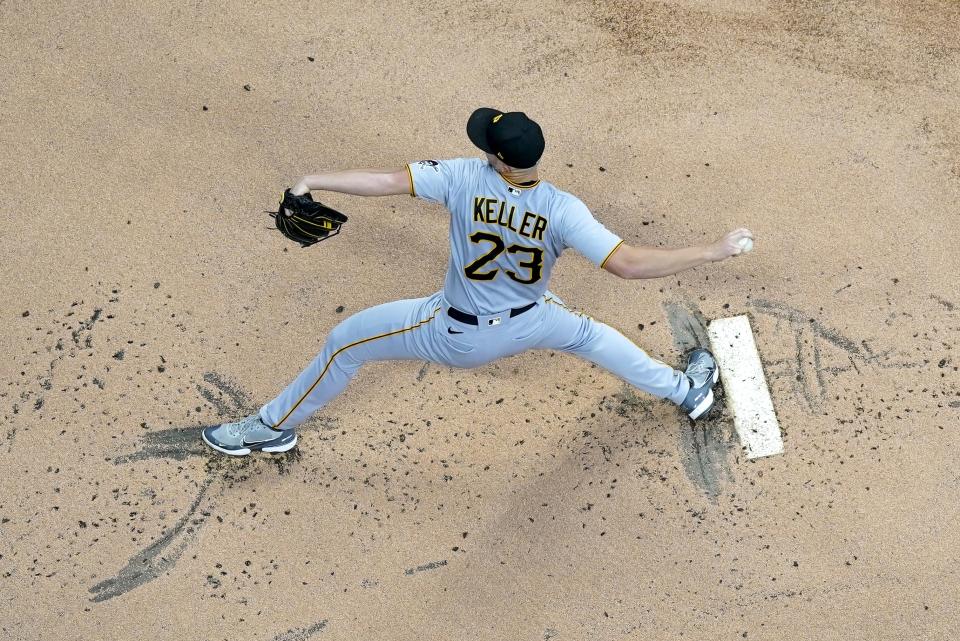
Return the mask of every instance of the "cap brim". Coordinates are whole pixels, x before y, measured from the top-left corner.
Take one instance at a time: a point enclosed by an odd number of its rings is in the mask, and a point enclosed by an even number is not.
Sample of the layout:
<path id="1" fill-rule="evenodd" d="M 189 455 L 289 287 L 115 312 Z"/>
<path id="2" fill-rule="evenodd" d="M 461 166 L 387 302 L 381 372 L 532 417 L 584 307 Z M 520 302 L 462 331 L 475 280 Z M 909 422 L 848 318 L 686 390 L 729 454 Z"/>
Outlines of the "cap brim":
<path id="1" fill-rule="evenodd" d="M 466 128 L 468 137 L 475 146 L 488 153 L 493 153 L 487 139 L 487 134 L 488 128 L 493 118 L 497 115 L 504 113 L 498 110 L 490 108 L 478 108 L 473 112 L 468 121 Z"/>

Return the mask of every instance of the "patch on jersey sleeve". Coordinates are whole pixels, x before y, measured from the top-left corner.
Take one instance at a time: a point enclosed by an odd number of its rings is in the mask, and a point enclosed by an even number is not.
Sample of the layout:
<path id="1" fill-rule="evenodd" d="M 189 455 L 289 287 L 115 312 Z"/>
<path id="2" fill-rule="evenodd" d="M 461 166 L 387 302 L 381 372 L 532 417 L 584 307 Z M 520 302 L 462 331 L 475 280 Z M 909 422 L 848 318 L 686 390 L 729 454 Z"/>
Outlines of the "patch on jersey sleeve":
<path id="1" fill-rule="evenodd" d="M 422 160 L 415 163 L 423 168 L 432 167 L 435 171 L 439 173 L 439 162 L 434 160 Z"/>

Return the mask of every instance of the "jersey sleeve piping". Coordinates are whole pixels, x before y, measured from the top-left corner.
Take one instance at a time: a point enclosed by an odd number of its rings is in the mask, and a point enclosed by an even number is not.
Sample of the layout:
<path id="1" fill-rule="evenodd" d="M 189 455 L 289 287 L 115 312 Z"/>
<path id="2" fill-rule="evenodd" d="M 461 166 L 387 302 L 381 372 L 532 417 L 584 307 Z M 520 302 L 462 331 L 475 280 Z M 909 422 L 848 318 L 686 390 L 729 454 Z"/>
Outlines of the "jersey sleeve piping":
<path id="1" fill-rule="evenodd" d="M 606 263 L 615 252 L 622 246 L 625 241 L 621 239 L 611 250 L 606 256 L 599 266 L 602 270 L 604 268 Z"/>
<path id="2" fill-rule="evenodd" d="M 412 197 L 416 197 L 416 195 L 412 173 L 412 171 L 409 164 L 405 165 L 408 176 L 410 188 L 410 194 Z"/>

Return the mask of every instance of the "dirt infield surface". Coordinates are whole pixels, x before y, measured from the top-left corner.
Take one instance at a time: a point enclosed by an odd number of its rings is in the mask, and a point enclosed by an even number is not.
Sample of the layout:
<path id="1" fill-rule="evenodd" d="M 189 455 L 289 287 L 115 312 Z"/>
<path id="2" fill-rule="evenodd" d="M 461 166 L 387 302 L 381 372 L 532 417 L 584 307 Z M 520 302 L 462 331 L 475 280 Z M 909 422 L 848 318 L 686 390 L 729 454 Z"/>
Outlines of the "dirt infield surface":
<path id="1" fill-rule="evenodd" d="M 960 373 L 960 6 L 959 2 L 683 1 L 402 2 L 0 2 L 0 196 L 4 317 L 0 341 L 0 638 L 14 640 L 131 639 L 388 640 L 960 639 Z M 702 244 L 741 224 L 755 231 L 757 248 L 748 256 L 657 281 L 623 282 L 573 255 L 562 260 L 551 287 L 570 304 L 612 325 L 668 363 L 702 339 L 704 322 L 723 316 L 750 314 L 784 436 L 785 454 L 750 462 L 740 453 L 727 411 L 693 429 L 670 404 L 653 400 L 581 360 L 538 351 L 465 372 L 410 362 L 373 365 L 300 433 L 300 446 L 287 455 L 228 460 L 202 447 L 198 428 L 244 416 L 275 395 L 318 351 L 327 332 L 350 313 L 389 300 L 427 295 L 440 287 L 448 251 L 445 211 L 412 198 L 324 198 L 351 216 L 343 235 L 306 251 L 284 242 L 263 212 L 303 173 L 476 154 L 464 134 L 465 118 L 478 105 L 525 111 L 542 123 L 548 141 L 541 176 L 584 199 L 601 221 L 636 245 Z"/>

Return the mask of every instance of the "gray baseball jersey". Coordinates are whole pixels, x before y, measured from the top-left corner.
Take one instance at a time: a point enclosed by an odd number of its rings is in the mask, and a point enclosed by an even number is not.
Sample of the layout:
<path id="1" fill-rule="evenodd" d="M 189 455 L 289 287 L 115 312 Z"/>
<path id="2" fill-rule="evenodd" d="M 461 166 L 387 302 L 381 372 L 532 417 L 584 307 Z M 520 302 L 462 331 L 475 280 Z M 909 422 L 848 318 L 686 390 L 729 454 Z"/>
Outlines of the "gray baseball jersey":
<path id="1" fill-rule="evenodd" d="M 490 314 L 526 305 L 540 298 L 545 292 L 555 262 L 565 248 L 573 248 L 598 265 L 602 265 L 622 241 L 594 218 L 587 207 L 578 198 L 542 180 L 525 185 L 511 183 L 485 161 L 477 158 L 461 158 L 450 160 L 424 160 L 409 165 L 412 195 L 447 206 L 450 213 L 450 258 L 444 286 L 445 298 L 456 308 L 472 314 Z"/>

